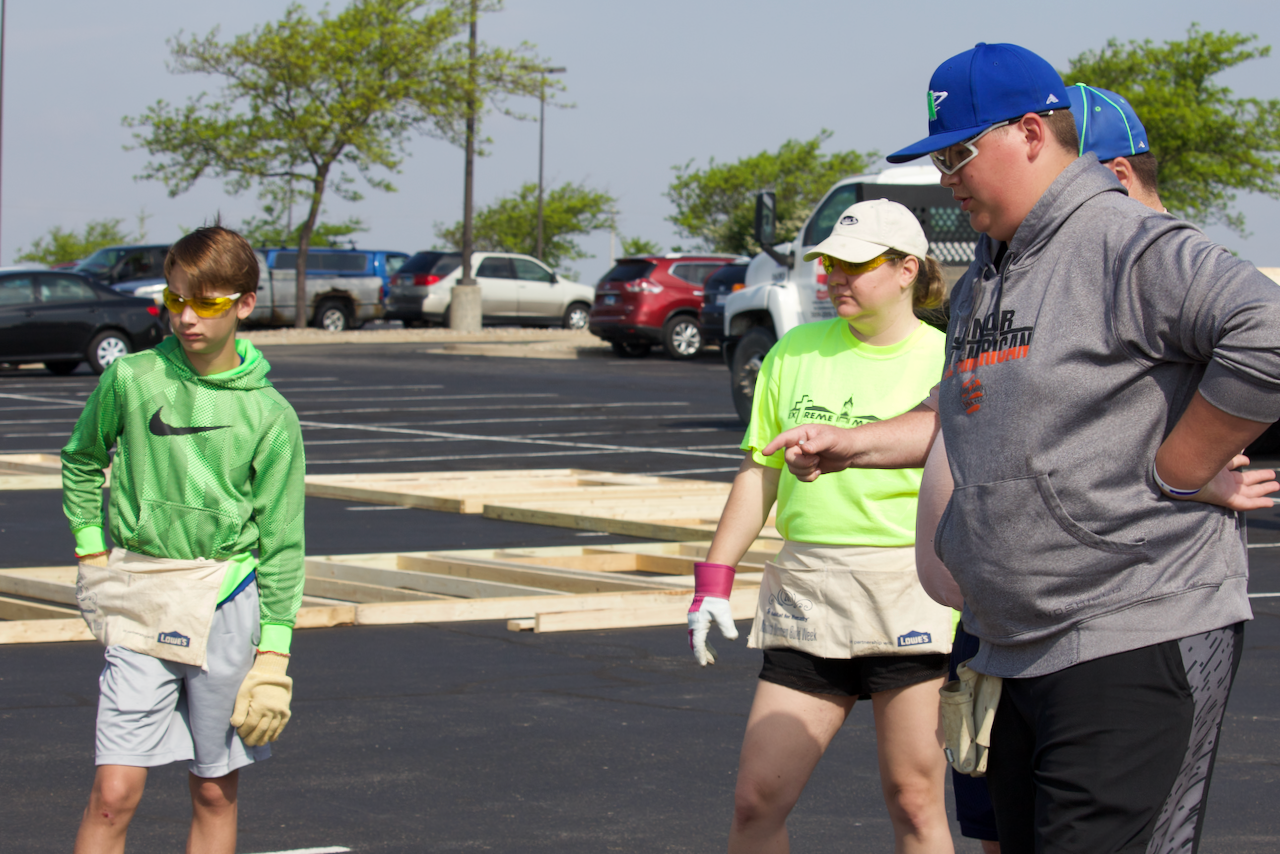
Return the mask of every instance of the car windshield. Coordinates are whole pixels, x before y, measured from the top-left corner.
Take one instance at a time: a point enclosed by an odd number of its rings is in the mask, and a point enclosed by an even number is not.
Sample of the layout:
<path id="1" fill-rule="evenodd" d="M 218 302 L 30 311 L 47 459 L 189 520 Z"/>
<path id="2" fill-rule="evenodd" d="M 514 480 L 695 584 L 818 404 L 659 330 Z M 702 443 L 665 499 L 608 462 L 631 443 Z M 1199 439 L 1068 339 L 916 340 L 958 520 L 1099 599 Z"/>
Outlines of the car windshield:
<path id="1" fill-rule="evenodd" d="M 416 253 L 399 268 L 398 273 L 402 274 L 421 273 L 427 274 L 446 275 L 461 264 L 461 256 L 456 254 L 437 251 L 425 251 Z M 437 267 L 444 268 L 442 273 Z"/>
<path id="2" fill-rule="evenodd" d="M 705 282 L 706 289 L 715 291 L 731 289 L 733 285 L 744 283 L 747 269 L 747 264 L 728 264 L 715 271 Z"/>
<path id="3" fill-rule="evenodd" d="M 123 248 L 105 248 L 97 251 L 78 263 L 73 269 L 79 271 L 102 270 L 111 268 L 125 255 L 128 250 Z"/>
<path id="4" fill-rule="evenodd" d="M 632 281 L 647 277 L 653 270 L 656 265 L 652 262 L 641 260 L 624 260 L 617 263 L 600 281 L 605 282 Z"/>

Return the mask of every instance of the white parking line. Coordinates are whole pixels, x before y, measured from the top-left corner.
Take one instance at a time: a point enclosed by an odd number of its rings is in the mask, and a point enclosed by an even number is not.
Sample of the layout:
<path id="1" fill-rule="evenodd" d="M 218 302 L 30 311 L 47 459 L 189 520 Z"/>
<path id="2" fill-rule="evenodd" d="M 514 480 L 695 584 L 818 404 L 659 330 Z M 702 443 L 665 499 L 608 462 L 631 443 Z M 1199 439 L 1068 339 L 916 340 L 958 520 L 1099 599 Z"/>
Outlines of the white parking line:
<path id="1" fill-rule="evenodd" d="M 18 394 L 0 393 L 0 398 L 34 402 L 60 404 L 65 406 L 78 407 L 83 407 L 84 401 L 68 401 L 52 398 Z"/>
<path id="2" fill-rule="evenodd" d="M 464 410 L 472 412 L 487 411 L 510 411 L 512 407 L 505 404 L 486 406 L 461 405 L 456 406 L 406 407 L 375 407 L 352 409 L 318 410 L 305 409 L 295 403 L 294 408 L 302 414 L 317 415 L 354 414 L 410 412 L 445 412 L 453 410 Z M 540 409 L 570 410 L 575 409 L 601 409 L 625 407 L 642 407 L 650 408 L 662 406 L 680 407 L 689 406 L 687 402 L 646 403 L 642 402 L 614 403 L 590 403 L 574 404 L 554 402 L 545 404 L 537 403 L 521 403 L 521 410 Z M 506 423 L 514 419 L 492 419 L 492 423 Z M 529 420 L 546 420 L 535 418 Z"/>
<path id="3" fill-rule="evenodd" d="M 739 460 L 740 454 L 727 455 L 680 448 L 656 448 L 596 443 L 583 443 L 521 437 L 506 437 L 401 428 L 393 428 L 354 424 L 342 425 L 319 422 L 300 421 L 301 425 L 308 426 L 353 429 L 368 432 L 416 435 L 458 440 L 510 444 L 521 444 L 562 447 L 618 453 L 642 453 L 719 458 Z"/>
<path id="4" fill-rule="evenodd" d="M 353 384 L 348 386 L 340 386 L 316 388 L 312 387 L 290 390 L 290 393 L 312 393 L 387 390 L 439 389 L 446 387 L 441 384 L 407 385 L 371 385 Z"/>
<path id="5" fill-rule="evenodd" d="M 260 854 L 343 854 L 343 852 L 350 852 L 353 850 L 347 847 L 335 846 L 333 847 L 324 847 L 297 849 L 291 849 L 286 851 L 266 852 L 260 852 Z"/>
<path id="6" fill-rule="evenodd" d="M 69 419 L 26 419 L 0 420 L 0 425 L 15 425 L 50 424 L 61 423 L 72 424 L 76 423 L 76 419 L 67 418 Z"/>

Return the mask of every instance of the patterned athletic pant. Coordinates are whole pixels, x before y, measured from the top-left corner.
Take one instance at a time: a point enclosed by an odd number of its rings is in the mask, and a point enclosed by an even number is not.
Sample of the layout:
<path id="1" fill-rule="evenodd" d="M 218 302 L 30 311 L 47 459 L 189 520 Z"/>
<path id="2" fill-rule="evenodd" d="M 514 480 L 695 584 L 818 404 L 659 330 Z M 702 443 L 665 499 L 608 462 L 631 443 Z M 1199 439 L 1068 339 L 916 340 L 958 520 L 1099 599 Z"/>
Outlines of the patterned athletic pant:
<path id="1" fill-rule="evenodd" d="M 993 732 L 987 780 L 994 805 L 999 838 L 1003 854 L 1168 854 L 1196 850 L 1225 707 L 1242 649 L 1243 623 L 1202 634 L 1085 662 L 1046 676 L 1005 680 Z"/>

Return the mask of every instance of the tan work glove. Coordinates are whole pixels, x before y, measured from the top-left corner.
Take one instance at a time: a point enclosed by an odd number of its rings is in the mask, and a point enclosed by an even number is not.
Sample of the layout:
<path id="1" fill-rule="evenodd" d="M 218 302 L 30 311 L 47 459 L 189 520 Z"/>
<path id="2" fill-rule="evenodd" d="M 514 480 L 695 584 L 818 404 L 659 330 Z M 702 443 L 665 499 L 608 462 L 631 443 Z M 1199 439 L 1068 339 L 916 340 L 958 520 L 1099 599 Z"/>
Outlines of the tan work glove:
<path id="1" fill-rule="evenodd" d="M 292 680 L 286 675 L 288 656 L 260 652 L 237 692 L 235 706 L 230 722 L 247 746 L 254 747 L 276 740 L 283 731 L 291 715 L 290 708 Z"/>
<path id="2" fill-rule="evenodd" d="M 94 566 L 105 567 L 108 565 L 109 552 L 105 551 L 83 556 L 77 555 L 77 559 L 79 563 L 89 564 Z"/>

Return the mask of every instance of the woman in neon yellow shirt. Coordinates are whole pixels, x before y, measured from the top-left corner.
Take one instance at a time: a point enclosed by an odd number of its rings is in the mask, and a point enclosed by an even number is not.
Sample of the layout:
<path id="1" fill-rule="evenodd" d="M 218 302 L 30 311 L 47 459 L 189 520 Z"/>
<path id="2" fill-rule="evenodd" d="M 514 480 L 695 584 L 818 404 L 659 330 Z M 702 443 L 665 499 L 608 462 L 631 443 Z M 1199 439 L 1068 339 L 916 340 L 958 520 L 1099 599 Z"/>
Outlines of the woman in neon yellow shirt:
<path id="1" fill-rule="evenodd" d="M 786 470 L 781 454 L 765 458 L 759 451 L 783 430 L 814 421 L 848 427 L 893 417 L 919 404 L 939 378 L 944 356 L 944 335 L 919 321 L 914 310 L 940 306 L 945 286 L 918 220 L 902 205 L 882 199 L 853 204 L 805 261 L 821 258 L 836 318 L 794 328 L 768 353 L 757 381 L 752 418 L 741 448 L 746 452 L 705 562 L 696 566 L 696 592 L 689 616 L 690 644 L 701 665 L 715 661 L 707 636 L 712 619 L 730 639 L 737 636 L 727 603 L 735 567 L 760 533 L 776 501 L 776 527 L 787 541 L 778 556 L 766 565 L 749 645 L 764 649 L 764 663 L 743 741 L 729 852 L 787 852 L 786 819 L 821 756 L 859 698 L 873 701 L 883 791 L 900 852 L 952 852 L 944 801 L 945 762 L 940 737 L 938 690 L 947 672 L 952 611 L 930 600 L 917 581 L 914 562 L 915 518 L 921 471 L 851 469 L 804 484 Z"/>

